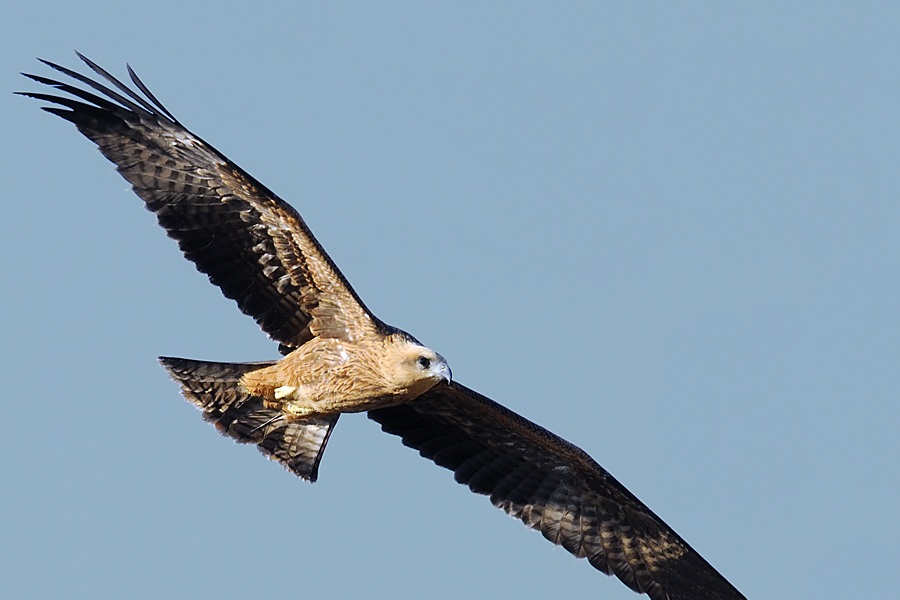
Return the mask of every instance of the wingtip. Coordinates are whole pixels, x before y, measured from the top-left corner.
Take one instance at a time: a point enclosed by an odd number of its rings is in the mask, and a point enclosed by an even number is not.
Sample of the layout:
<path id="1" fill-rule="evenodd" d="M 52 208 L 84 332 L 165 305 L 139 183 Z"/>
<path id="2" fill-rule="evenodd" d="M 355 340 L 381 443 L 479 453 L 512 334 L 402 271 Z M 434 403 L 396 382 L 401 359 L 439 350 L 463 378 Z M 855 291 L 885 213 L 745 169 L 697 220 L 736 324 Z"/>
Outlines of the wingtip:
<path id="1" fill-rule="evenodd" d="M 64 72 L 64 68 L 57 64 L 51 61 L 38 57 L 37 60 L 43 64 L 55 70 L 59 71 Z"/>
<path id="2" fill-rule="evenodd" d="M 32 80 L 42 84 L 57 87 L 59 86 L 59 82 L 55 80 L 51 79 L 47 77 L 31 73 L 21 72 L 20 74 Z"/>
<path id="3" fill-rule="evenodd" d="M 40 81 L 36 78 L 40 77 L 30 73 L 24 72 L 20 72 L 20 75 L 35 81 Z M 20 95 L 24 96 L 29 97 L 31 93 L 26 91 L 13 91 L 12 93 L 16 95 Z"/>
<path id="4" fill-rule="evenodd" d="M 178 381 L 176 374 L 180 367 L 184 367 L 186 360 L 173 357 L 161 356 L 157 358 L 158 363 L 172 379 Z"/>

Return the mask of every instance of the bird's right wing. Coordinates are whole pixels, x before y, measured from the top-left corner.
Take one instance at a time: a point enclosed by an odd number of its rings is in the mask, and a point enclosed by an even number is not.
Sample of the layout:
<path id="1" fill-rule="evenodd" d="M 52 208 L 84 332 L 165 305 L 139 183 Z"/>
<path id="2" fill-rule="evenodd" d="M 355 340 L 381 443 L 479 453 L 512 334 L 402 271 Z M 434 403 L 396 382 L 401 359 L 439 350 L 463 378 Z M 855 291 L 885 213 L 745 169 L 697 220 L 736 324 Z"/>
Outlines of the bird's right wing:
<path id="1" fill-rule="evenodd" d="M 578 557 L 586 557 L 595 568 L 614 575 L 635 591 L 645 593 L 653 600 L 746 600 L 743 596 L 674 531 L 581 449 L 487 398 L 455 382 L 438 386 L 408 404 L 370 411 L 368 416 L 381 424 L 383 431 L 400 436 L 404 444 L 418 450 L 421 455 L 454 472 L 456 481 L 469 487 L 472 492 L 489 495 L 492 503 Z"/>

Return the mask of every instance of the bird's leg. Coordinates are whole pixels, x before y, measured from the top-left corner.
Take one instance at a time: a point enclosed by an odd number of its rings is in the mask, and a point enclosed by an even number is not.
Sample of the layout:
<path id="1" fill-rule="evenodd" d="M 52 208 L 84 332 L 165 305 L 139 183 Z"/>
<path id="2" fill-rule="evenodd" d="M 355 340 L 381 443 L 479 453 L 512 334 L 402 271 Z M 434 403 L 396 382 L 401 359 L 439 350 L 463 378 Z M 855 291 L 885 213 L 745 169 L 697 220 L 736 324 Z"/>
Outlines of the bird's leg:
<path id="1" fill-rule="evenodd" d="M 289 402 L 282 405 L 281 409 L 288 417 L 296 419 L 310 416 L 316 414 L 320 412 L 311 407 L 300 405 L 296 403 Z"/>

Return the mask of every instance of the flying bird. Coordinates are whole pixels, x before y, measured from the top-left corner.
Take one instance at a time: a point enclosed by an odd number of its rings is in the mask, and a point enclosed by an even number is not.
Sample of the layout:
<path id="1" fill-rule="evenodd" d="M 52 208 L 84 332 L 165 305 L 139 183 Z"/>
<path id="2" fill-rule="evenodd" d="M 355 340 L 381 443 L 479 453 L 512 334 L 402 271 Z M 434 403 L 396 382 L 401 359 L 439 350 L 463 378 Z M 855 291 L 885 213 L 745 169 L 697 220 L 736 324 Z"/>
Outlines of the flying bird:
<path id="1" fill-rule="evenodd" d="M 737 600 L 745 597 L 647 507 L 581 449 L 454 380 L 446 359 L 408 334 L 379 320 L 362 302 L 295 209 L 183 125 L 155 97 L 129 66 L 128 71 L 134 90 L 79 53 L 98 80 L 47 61 L 42 62 L 84 86 L 26 73 L 26 77 L 64 93 L 19 92 L 50 104 L 41 108 L 73 123 L 110 160 L 192 263 L 280 346 L 281 360 L 255 363 L 223 363 L 164 357 L 159 360 L 183 393 L 221 433 L 258 449 L 302 478 L 314 483 L 329 436 L 342 413 L 362 412 L 434 463 L 454 471 L 455 479 L 567 551 L 653 600 Z"/>

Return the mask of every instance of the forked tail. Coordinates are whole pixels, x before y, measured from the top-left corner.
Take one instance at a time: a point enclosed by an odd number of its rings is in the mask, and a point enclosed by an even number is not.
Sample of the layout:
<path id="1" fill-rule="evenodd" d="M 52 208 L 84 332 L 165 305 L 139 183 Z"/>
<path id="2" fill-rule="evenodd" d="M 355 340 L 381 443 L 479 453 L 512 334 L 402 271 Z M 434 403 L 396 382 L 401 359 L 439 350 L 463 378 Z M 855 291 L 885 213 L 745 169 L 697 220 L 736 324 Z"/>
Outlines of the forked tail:
<path id="1" fill-rule="evenodd" d="M 323 417 L 314 417 L 297 421 L 288 420 L 280 410 L 265 407 L 262 399 L 248 393 L 240 382 L 245 373 L 269 366 L 273 362 L 247 363 L 218 363 L 166 357 L 161 357 L 159 361 L 173 379 L 181 386 L 183 396 L 203 411 L 203 419 L 214 424 L 220 432 L 233 438 L 238 442 L 256 444 L 260 451 L 299 476 L 312 482 L 316 481 L 320 461 L 331 432 L 340 414 Z"/>

